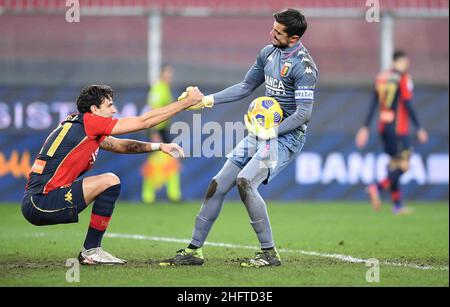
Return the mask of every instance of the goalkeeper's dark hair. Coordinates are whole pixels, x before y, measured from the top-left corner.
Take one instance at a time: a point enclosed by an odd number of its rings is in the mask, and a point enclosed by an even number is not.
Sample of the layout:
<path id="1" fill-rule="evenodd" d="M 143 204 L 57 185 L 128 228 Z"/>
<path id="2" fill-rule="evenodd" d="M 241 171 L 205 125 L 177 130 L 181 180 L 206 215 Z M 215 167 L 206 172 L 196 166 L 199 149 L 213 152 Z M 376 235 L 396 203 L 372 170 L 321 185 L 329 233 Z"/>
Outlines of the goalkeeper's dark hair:
<path id="1" fill-rule="evenodd" d="M 297 35 L 301 38 L 306 30 L 307 28 L 307 24 L 305 16 L 299 11 L 291 8 L 289 8 L 282 11 L 274 13 L 273 15 L 276 21 L 286 27 L 285 32 L 290 36 Z"/>
<path id="2" fill-rule="evenodd" d="M 78 112 L 83 113 L 90 112 L 90 108 L 93 104 L 100 108 L 100 106 L 105 99 L 111 99 L 112 101 L 113 95 L 113 91 L 111 87 L 106 85 L 90 85 L 83 88 L 80 93 L 77 99 L 76 103 Z"/>
<path id="3" fill-rule="evenodd" d="M 399 59 L 402 58 L 407 57 L 407 53 L 405 51 L 401 50 L 395 50 L 394 54 L 393 55 L 393 60 L 394 62 Z"/>

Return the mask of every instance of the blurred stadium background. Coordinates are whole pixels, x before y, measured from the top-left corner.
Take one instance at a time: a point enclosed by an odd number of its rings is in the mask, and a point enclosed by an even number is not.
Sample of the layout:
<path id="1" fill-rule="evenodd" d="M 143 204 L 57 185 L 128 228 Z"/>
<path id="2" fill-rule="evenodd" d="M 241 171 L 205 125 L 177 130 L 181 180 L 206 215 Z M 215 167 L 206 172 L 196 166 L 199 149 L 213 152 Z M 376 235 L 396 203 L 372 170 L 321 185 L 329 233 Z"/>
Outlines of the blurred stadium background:
<path id="1" fill-rule="evenodd" d="M 234 0 L 215 1 L 199 0 L 92 0 L 80 1 L 80 22 L 66 22 L 66 1 L 38 0 L 0 0 L 0 201 L 20 201 L 30 165 L 46 136 L 65 116 L 75 110 L 74 102 L 82 86 L 92 83 L 109 83 L 115 90 L 115 100 L 121 116 L 139 114 L 145 109 L 148 87 L 156 78 L 162 63 L 170 63 L 175 69 L 174 97 L 189 85 L 197 85 L 207 95 L 240 81 L 262 47 L 270 43 L 269 34 L 273 21 L 272 12 L 288 7 L 300 8 L 308 18 L 309 26 L 303 40 L 318 65 L 320 73 L 317 97 L 306 145 L 294 164 L 267 187 L 262 187 L 262 194 L 269 199 L 286 200 L 365 200 L 364 185 L 383 176 L 386 157 L 380 153 L 380 148 L 373 125 L 370 147 L 359 152 L 354 145 L 353 138 L 367 111 L 374 77 L 381 68 L 387 66 L 393 48 L 401 48 L 408 52 L 412 61 L 411 73 L 415 82 L 414 104 L 422 124 L 430 133 L 430 141 L 425 145 L 416 144 L 411 169 L 404 177 L 406 199 L 430 201 L 448 201 L 449 133 L 449 37 L 448 0 L 380 0 L 381 10 L 380 22 L 367 22 L 365 18 L 368 7 L 363 0 L 274 1 Z M 140 169 L 147 156 L 121 156 L 102 152 L 90 175 L 110 171 L 121 177 L 123 188 L 120 200 L 140 201 L 142 179 Z M 222 167 L 225 157 L 198 157 L 184 159 L 181 175 L 184 200 L 202 199 L 209 180 Z M 220 106 L 200 113 L 202 122 L 240 122 L 252 98 L 264 94 L 261 86 L 256 93 L 244 101 Z M 173 119 L 193 125 L 194 112 L 184 112 Z M 146 132 L 133 136 L 146 141 Z M 237 192 L 229 197 L 238 199 Z"/>

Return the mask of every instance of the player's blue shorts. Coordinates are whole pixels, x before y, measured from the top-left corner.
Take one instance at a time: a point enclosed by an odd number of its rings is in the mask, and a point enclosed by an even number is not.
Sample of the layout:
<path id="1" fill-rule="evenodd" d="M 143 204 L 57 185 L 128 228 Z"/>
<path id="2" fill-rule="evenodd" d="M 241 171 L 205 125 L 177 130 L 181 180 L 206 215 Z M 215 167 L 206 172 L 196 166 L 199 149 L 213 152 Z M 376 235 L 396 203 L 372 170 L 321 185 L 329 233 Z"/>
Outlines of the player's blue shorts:
<path id="1" fill-rule="evenodd" d="M 74 223 L 78 222 L 78 213 L 86 207 L 82 187 L 82 179 L 74 182 L 71 186 L 64 188 L 59 188 L 51 191 L 47 194 L 37 194 L 25 193 L 22 202 L 22 212 L 25 218 L 32 224 L 38 226 L 70 223 Z"/>
<path id="2" fill-rule="evenodd" d="M 296 154 L 300 152 L 305 142 L 306 138 L 305 132 L 296 129 L 295 131 L 282 135 L 275 139 L 264 141 L 258 141 L 254 136 L 247 136 L 243 139 L 241 141 L 227 157 L 229 160 L 242 169 L 253 158 L 261 161 L 266 164 L 269 170 L 269 174 L 267 179 L 262 183 L 266 184 L 270 181 L 290 163 L 294 160 Z"/>
<path id="3" fill-rule="evenodd" d="M 412 152 L 412 148 L 411 148 L 409 136 L 402 136 L 398 135 L 389 132 L 385 132 L 380 135 L 384 147 L 384 151 L 389 155 L 394 158 L 408 158 Z"/>

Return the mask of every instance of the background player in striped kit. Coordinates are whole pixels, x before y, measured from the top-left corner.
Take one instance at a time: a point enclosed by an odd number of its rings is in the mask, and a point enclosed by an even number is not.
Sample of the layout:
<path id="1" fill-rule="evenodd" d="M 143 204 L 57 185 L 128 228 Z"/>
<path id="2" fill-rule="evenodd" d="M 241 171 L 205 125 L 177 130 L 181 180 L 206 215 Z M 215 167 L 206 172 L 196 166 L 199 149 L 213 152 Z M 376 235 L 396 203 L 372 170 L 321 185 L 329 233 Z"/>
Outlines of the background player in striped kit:
<path id="1" fill-rule="evenodd" d="M 383 180 L 375 184 L 368 186 L 367 191 L 370 197 L 373 210 L 378 211 L 381 207 L 380 192 L 389 190 L 390 191 L 394 214 L 408 214 L 413 212 L 412 209 L 405 207 L 403 203 L 400 187 L 400 178 L 409 168 L 409 160 L 412 150 L 409 135 L 409 120 L 411 119 L 417 131 L 417 138 L 420 143 L 425 143 L 428 139 L 428 133 L 420 125 L 412 104 L 413 92 L 413 83 L 409 74 L 407 73 L 410 63 L 408 56 L 404 51 L 399 50 L 394 52 L 392 68 L 387 71 L 381 72 L 376 79 L 373 97 L 368 113 L 363 126 L 359 130 L 356 136 L 356 144 L 358 148 L 363 148 L 367 143 L 369 136 L 369 127 L 377 108 L 379 110 L 378 123 L 378 132 L 385 151 L 390 157 L 390 161 L 388 167 L 388 176 Z"/>

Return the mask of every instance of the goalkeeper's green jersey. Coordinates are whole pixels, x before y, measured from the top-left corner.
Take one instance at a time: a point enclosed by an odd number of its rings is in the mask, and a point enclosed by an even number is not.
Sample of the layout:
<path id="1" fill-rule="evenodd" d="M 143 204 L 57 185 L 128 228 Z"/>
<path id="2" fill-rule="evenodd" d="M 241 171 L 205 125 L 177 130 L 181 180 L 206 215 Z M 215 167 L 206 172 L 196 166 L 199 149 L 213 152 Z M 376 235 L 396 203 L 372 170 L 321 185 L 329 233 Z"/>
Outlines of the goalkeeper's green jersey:
<path id="1" fill-rule="evenodd" d="M 170 86 L 167 82 L 161 81 L 157 81 L 151 88 L 148 93 L 147 99 L 147 103 L 149 104 L 152 109 L 159 108 L 167 105 L 171 103 L 173 99 L 171 92 Z M 164 121 L 153 128 L 160 130 L 167 128 L 168 121 Z"/>

